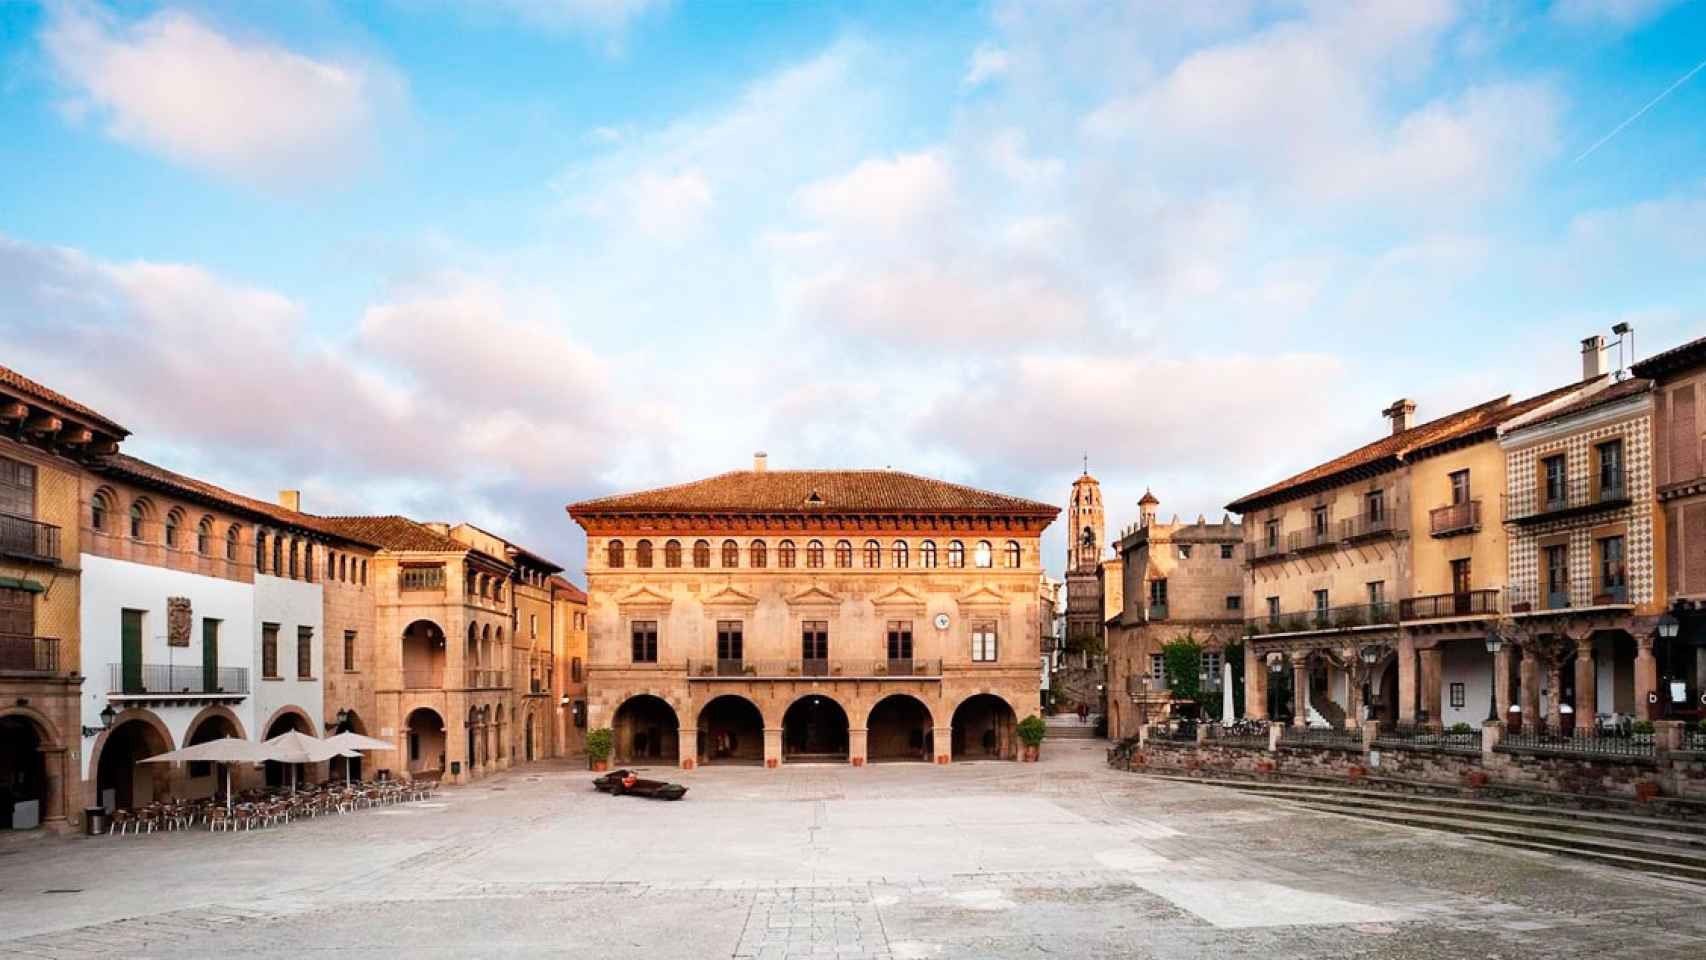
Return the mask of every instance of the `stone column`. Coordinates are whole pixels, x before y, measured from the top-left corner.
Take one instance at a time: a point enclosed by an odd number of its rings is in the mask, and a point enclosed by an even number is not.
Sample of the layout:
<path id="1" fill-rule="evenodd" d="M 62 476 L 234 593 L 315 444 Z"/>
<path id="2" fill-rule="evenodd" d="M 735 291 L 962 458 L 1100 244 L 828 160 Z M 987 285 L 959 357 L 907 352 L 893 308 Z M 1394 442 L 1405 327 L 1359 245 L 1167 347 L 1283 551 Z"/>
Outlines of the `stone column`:
<path id="1" fill-rule="evenodd" d="M 1562 664 L 1556 660 L 1551 660 L 1546 663 L 1547 677 L 1547 684 L 1550 694 L 1547 712 L 1547 727 L 1549 732 L 1556 734 L 1562 731 L 1562 699 L 1561 694 Z"/>
<path id="2" fill-rule="evenodd" d="M 1345 675 L 1346 679 L 1346 730 L 1357 730 L 1362 726 L 1363 690 L 1362 677 L 1367 669 L 1357 657 L 1357 651 L 1352 649 L 1346 659 Z"/>
<path id="3" fill-rule="evenodd" d="M 698 727 L 689 728 L 684 726 L 678 729 L 678 756 L 680 769 L 691 770 L 697 766 L 698 760 Z"/>
<path id="4" fill-rule="evenodd" d="M 1417 684 L 1416 655 L 1414 639 L 1407 630 L 1400 637 L 1397 654 L 1398 670 L 1398 722 L 1400 726 L 1414 726 L 1416 722 Z"/>
<path id="5" fill-rule="evenodd" d="M 783 727 L 767 727 L 764 731 L 764 764 L 766 768 L 775 768 L 781 766 L 783 753 Z"/>
<path id="6" fill-rule="evenodd" d="M 849 760 L 851 765 L 855 767 L 862 767 L 866 764 L 868 755 L 867 736 L 868 728 L 849 728 Z"/>
<path id="7" fill-rule="evenodd" d="M 1309 707 L 1309 671 L 1307 654 L 1295 654 L 1291 655 L 1294 689 L 1294 712 L 1293 727 L 1306 727 Z"/>
<path id="8" fill-rule="evenodd" d="M 1512 692 L 1510 688 L 1510 667 L 1513 647 L 1510 643 L 1503 644 L 1498 653 L 1494 655 L 1494 699 L 1498 722 L 1502 724 L 1508 720 L 1512 698 Z"/>
<path id="9" fill-rule="evenodd" d="M 67 766 L 68 751 L 63 747 L 41 749 L 43 765 L 46 779 L 45 792 L 52 805 L 45 805 L 41 811 L 42 825 L 53 833 L 71 833 L 71 823 L 67 816 L 73 808 L 72 799 L 66 792 L 67 784 L 76 782 L 73 772 Z"/>
<path id="10" fill-rule="evenodd" d="M 1421 679 L 1421 703 L 1427 714 L 1427 726 L 1434 728 L 1443 727 L 1443 713 L 1441 695 L 1441 682 L 1443 651 L 1438 645 L 1419 651 Z"/>
<path id="11" fill-rule="evenodd" d="M 936 763 L 944 765 L 950 763 L 952 746 L 952 728 L 948 725 L 939 725 L 934 728 L 933 743 Z"/>
<path id="12" fill-rule="evenodd" d="M 1268 667 L 1265 661 L 1256 655 L 1252 645 L 1247 640 L 1244 647 L 1245 719 L 1266 719 L 1268 715 L 1267 695 L 1268 691 Z"/>
<path id="13" fill-rule="evenodd" d="M 1638 648 L 1635 663 L 1634 683 L 1636 703 L 1636 717 L 1642 720 L 1653 720 L 1658 714 L 1658 705 L 1650 702 L 1651 696 L 1658 691 L 1657 665 L 1654 653 L 1654 638 L 1650 635 L 1635 637 Z"/>
<path id="14" fill-rule="evenodd" d="M 1593 634 L 1589 633 L 1586 637 L 1575 638 L 1576 651 L 1575 670 L 1575 735 L 1589 735 L 1595 732 L 1595 719 L 1597 712 L 1596 666 Z"/>
<path id="15" fill-rule="evenodd" d="M 1540 712 L 1540 684 L 1539 680 L 1540 664 L 1536 651 L 1525 646 L 1522 650 L 1522 658 L 1519 668 L 1519 685 L 1522 731 L 1526 736 L 1541 732 L 1543 721 Z"/>

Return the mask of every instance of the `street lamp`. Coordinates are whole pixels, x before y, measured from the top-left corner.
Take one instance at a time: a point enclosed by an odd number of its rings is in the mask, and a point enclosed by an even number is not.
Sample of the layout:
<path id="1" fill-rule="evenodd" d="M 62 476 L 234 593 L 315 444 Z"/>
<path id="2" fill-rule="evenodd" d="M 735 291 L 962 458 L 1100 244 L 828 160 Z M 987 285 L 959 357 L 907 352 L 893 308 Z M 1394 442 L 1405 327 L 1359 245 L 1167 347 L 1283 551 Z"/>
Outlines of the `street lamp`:
<path id="1" fill-rule="evenodd" d="M 1270 671 L 1276 679 L 1284 675 L 1285 669 L 1284 656 L 1278 652 L 1269 653 L 1268 664 Z M 1278 711 L 1276 707 L 1277 684 L 1270 683 L 1268 693 L 1268 709 L 1270 718 L 1278 719 Z"/>
<path id="2" fill-rule="evenodd" d="M 118 713 L 109 701 L 99 714 L 101 725 L 97 727 L 82 726 L 81 732 L 84 737 L 93 737 L 98 736 L 104 731 L 111 729 Z"/>
<path id="3" fill-rule="evenodd" d="M 1499 718 L 1496 706 L 1498 670 L 1497 656 L 1504 646 L 1505 640 L 1496 627 L 1489 630 L 1485 642 L 1486 649 L 1490 655 L 1491 680 L 1489 694 L 1489 705 L 1488 722 L 1497 722 Z"/>
<path id="4" fill-rule="evenodd" d="M 1680 621 L 1673 615 L 1667 612 L 1658 619 L 1657 626 L 1657 633 L 1660 638 L 1667 640 L 1672 640 L 1678 635 L 1680 627 Z"/>

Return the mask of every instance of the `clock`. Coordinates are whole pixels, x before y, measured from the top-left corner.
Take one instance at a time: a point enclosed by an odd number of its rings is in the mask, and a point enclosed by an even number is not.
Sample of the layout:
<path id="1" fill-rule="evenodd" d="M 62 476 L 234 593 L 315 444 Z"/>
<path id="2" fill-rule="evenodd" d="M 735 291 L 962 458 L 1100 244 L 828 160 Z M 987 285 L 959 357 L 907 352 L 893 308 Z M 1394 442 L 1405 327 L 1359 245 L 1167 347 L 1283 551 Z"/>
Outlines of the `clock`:
<path id="1" fill-rule="evenodd" d="M 934 619 L 934 623 L 937 629 L 942 630 L 947 630 L 951 622 L 949 615 L 945 613 L 938 613 Z"/>

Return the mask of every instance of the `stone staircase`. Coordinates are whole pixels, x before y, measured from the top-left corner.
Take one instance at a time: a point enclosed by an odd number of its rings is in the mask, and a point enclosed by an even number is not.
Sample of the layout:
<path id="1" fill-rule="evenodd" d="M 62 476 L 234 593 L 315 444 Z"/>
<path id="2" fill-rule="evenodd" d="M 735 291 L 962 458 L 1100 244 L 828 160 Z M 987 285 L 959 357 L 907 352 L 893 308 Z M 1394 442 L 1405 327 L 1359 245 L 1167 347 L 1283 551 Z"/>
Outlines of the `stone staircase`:
<path id="1" fill-rule="evenodd" d="M 1077 739 L 1088 740 L 1097 739 L 1095 732 L 1096 715 L 1091 715 L 1086 722 L 1080 723 L 1075 715 L 1064 714 L 1045 717 L 1045 723 L 1047 730 L 1047 740 Z"/>
<path id="2" fill-rule="evenodd" d="M 1228 787 L 1317 811 L 1455 834 L 1510 847 L 1571 857 L 1706 886 L 1706 821 L 1656 817 L 1632 812 L 1575 809 L 1561 806 L 1512 803 L 1445 794 L 1400 794 L 1382 790 L 1265 782 L 1203 780 L 1195 778 L 1171 777 L 1165 778 Z"/>

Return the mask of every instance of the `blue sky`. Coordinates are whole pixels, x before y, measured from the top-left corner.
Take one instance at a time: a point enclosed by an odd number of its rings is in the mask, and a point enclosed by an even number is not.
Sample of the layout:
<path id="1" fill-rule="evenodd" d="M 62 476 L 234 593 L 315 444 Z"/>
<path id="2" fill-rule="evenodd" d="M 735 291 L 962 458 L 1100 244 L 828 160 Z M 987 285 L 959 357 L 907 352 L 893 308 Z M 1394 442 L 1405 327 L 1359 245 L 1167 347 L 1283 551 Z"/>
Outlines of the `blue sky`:
<path id="1" fill-rule="evenodd" d="M 1502 394 L 1540 390 L 1574 376 L 1579 338 L 1629 320 L 1642 354 L 1706 333 L 1706 70 L 1589 153 L 1588 149 L 1706 59 L 1706 2 L 1651 0 L 1114 3 L 956 4 L 669 3 L 658 0 L 377 0 L 365 3 L 0 3 L 0 360 L 92 404 L 135 430 L 132 452 L 254 494 L 300 486 L 309 509 L 474 520 L 580 567 L 584 546 L 560 510 L 567 500 L 742 468 L 762 448 L 776 467 L 891 466 L 1060 502 L 1086 451 L 1118 526 L 1147 486 L 1187 519 L 1381 432 L 1380 408 L 1407 395 L 1425 417 Z"/>

